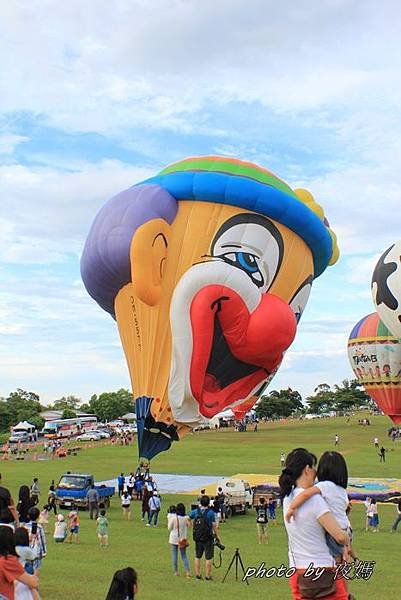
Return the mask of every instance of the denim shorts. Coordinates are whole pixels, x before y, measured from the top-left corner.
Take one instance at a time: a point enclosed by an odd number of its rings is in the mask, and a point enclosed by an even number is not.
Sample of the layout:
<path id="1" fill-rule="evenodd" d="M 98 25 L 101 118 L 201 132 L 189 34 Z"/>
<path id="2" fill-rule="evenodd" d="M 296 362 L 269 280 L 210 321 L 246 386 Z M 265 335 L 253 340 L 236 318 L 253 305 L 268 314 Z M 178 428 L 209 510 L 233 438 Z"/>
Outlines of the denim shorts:
<path id="1" fill-rule="evenodd" d="M 329 533 L 325 532 L 325 539 L 330 553 L 332 557 L 342 556 L 344 549 L 344 545 L 339 544 Z"/>

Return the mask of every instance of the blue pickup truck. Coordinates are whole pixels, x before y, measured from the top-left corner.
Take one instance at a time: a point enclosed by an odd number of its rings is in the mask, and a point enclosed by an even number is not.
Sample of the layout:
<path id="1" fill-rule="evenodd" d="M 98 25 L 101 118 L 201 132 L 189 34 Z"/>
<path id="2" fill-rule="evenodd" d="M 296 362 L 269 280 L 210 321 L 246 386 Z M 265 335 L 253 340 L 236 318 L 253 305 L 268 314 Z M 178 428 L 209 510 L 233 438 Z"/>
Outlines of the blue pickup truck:
<path id="1" fill-rule="evenodd" d="M 94 475 L 78 473 L 67 473 L 62 475 L 55 490 L 57 505 L 61 506 L 70 507 L 88 508 L 88 504 L 86 496 L 88 491 L 94 483 Z M 114 487 L 102 485 L 95 486 L 100 496 L 100 500 L 106 508 L 110 506 L 110 498 L 114 495 L 115 491 Z"/>

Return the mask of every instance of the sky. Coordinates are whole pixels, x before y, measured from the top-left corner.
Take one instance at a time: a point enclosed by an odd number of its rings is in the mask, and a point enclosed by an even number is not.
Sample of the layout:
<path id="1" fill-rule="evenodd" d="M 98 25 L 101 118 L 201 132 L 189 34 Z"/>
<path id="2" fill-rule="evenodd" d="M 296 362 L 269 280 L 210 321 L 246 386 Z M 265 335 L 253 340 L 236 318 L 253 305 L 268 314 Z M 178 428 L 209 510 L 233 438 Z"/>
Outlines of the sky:
<path id="1" fill-rule="evenodd" d="M 54 0 L 11 0 L 0 3 L 0 318 L 0 398 L 19 388 L 37 392 L 45 404 L 70 393 L 87 401 L 92 394 L 131 386 L 115 323 L 87 294 L 80 279 L 79 262 L 86 235 L 97 212 L 107 199 L 186 155 L 220 154 L 252 161 L 273 171 L 293 187 L 307 187 L 324 209 L 340 243 L 341 259 L 316 280 L 296 338 L 270 388 L 292 387 L 307 397 L 320 382 L 334 384 L 352 376 L 345 347 L 350 330 L 359 319 L 374 310 L 370 292 L 371 273 L 378 256 L 401 235 L 401 60 L 400 11 L 396 0 L 371 1 L 325 0 L 318 2 L 281 0 L 125 0 L 61 3 Z"/>

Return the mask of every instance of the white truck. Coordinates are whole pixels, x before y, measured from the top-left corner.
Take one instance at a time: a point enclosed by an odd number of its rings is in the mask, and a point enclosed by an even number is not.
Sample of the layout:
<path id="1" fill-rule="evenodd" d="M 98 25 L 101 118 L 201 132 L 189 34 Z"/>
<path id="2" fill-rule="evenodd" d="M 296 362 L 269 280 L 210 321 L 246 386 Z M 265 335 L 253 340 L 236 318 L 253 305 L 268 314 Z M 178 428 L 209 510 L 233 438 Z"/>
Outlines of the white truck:
<path id="1" fill-rule="evenodd" d="M 38 437 L 37 428 L 33 425 L 25 421 L 23 421 L 14 426 L 11 431 L 11 435 L 9 439 L 9 443 L 27 442 L 31 442 L 36 441 Z"/>
<path id="2" fill-rule="evenodd" d="M 252 507 L 252 498 L 253 496 L 251 486 L 247 481 L 240 479 L 222 478 L 217 482 L 216 493 L 219 487 L 221 488 L 225 496 L 226 514 L 227 518 L 236 513 L 246 514 L 247 508 Z"/>

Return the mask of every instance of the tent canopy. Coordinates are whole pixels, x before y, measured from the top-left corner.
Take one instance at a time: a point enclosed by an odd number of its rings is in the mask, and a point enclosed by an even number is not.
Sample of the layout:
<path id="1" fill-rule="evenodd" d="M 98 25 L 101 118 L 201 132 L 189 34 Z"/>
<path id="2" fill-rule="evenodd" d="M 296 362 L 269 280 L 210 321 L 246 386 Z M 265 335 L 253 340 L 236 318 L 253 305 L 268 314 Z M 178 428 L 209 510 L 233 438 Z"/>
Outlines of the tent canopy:
<path id="1" fill-rule="evenodd" d="M 28 430 L 35 429 L 36 427 L 36 426 L 26 421 L 22 421 L 13 427 L 15 429 Z"/>
<path id="2" fill-rule="evenodd" d="M 131 412 L 129 413 L 127 413 L 121 416 L 120 419 L 127 420 L 136 420 L 136 414 Z"/>

